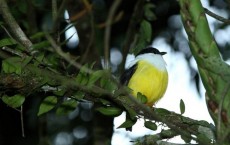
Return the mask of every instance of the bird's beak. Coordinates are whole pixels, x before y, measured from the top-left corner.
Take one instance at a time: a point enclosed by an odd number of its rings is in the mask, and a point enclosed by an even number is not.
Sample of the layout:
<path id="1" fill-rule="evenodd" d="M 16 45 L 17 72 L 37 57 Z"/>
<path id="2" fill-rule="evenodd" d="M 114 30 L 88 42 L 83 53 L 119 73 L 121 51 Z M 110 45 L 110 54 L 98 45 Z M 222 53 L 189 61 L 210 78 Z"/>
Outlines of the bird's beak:
<path id="1" fill-rule="evenodd" d="M 161 56 L 162 55 L 168 54 L 165 52 L 160 52 Z"/>

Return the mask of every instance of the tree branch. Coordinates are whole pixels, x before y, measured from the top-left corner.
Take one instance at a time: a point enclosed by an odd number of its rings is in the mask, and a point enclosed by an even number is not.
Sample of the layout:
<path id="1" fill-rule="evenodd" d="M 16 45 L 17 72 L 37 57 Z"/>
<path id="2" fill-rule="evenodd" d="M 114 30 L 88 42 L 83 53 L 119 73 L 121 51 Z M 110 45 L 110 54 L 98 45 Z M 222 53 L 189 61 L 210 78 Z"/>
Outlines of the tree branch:
<path id="1" fill-rule="evenodd" d="M 228 82 L 228 83 L 225 87 L 221 96 L 221 98 L 219 104 L 218 111 L 218 115 L 217 130 L 217 140 L 221 141 L 219 142 L 225 141 L 223 140 L 227 137 L 226 136 L 229 132 L 229 130 L 227 130 L 225 135 L 220 136 L 221 133 L 220 133 L 222 128 L 220 128 L 224 126 L 220 124 L 224 123 L 222 122 L 227 122 L 225 121 L 227 120 L 223 121 L 223 118 L 222 113 L 226 110 L 223 110 L 223 104 L 228 91 L 229 91 L 230 86 L 230 82 Z M 225 118 L 227 118 L 226 116 Z"/>
<path id="2" fill-rule="evenodd" d="M 104 58 L 105 56 L 104 60 L 105 68 L 107 69 L 109 68 L 110 58 L 110 48 L 109 50 L 110 44 L 111 27 L 114 17 L 115 13 L 117 9 L 121 2 L 121 0 L 115 0 L 110 9 L 106 23 L 104 38 Z"/>
<path id="3" fill-rule="evenodd" d="M 63 15 L 63 11 L 64 12 L 67 1 L 68 0 L 62 0 L 62 4 L 61 2 L 59 9 L 57 11 L 57 0 L 52 0 L 52 5 L 53 3 L 52 8 L 53 22 L 54 24 L 52 30 L 52 32 L 54 32 L 58 29 L 59 25 L 59 22 Z"/>
<path id="4" fill-rule="evenodd" d="M 206 99 L 210 102 L 214 102 L 211 104 L 216 104 L 217 108 L 212 109 L 209 104 L 208 108 L 218 130 L 217 136 L 221 137 L 228 136 L 225 140 L 221 140 L 217 137 L 217 144 L 221 144 L 228 143 L 230 134 L 229 132 L 230 120 L 230 112 L 229 108 L 230 96 L 230 91 L 225 91 L 226 87 L 229 83 L 229 77 L 230 75 L 229 70 L 230 66 L 222 60 L 218 47 L 216 43 L 210 30 L 206 16 L 205 11 L 200 1 L 201 0 L 179 0 L 181 17 L 185 29 L 188 36 L 190 48 L 193 55 L 197 63 L 199 72 L 203 83 L 206 90 Z M 224 112 L 225 119 L 221 118 L 220 115 Z M 218 110 L 218 105 L 222 109 Z M 223 95 L 223 92 L 227 93 Z M 219 117 L 217 116 L 219 111 Z M 218 122 L 222 120 L 222 123 Z"/>
<path id="5" fill-rule="evenodd" d="M 129 26 L 128 26 L 125 39 L 122 49 L 123 58 L 124 58 L 121 65 L 120 66 L 120 72 L 123 72 L 126 60 L 127 54 L 128 54 L 133 42 L 136 34 L 138 30 L 136 28 L 139 23 L 140 25 L 140 22 L 143 17 L 142 18 L 143 14 L 143 9 L 145 1 L 146 0 L 138 0 L 135 5 L 131 19 L 129 23 Z"/>
<path id="6" fill-rule="evenodd" d="M 33 52 L 33 45 L 32 43 L 27 37 L 18 24 L 10 12 L 7 4 L 5 0 L 0 0 L 0 12 L 4 20 L 9 27 L 13 35 L 16 39 L 17 40 L 18 40 L 20 44 L 21 42 L 21 45 L 25 47 L 28 52 L 29 53 L 33 54 L 36 52 Z"/>
<path id="7" fill-rule="evenodd" d="M 25 58 L 27 56 L 23 53 L 21 53 L 21 52 L 10 48 L 6 46 L 2 47 L 1 49 L 14 55 L 18 56 L 22 58 Z"/>
<path id="8" fill-rule="evenodd" d="M 61 47 L 58 46 L 54 40 L 50 35 L 46 33 L 46 37 L 47 39 L 50 43 L 56 53 L 63 58 L 72 65 L 78 69 L 81 69 L 82 67 L 82 65 L 76 62 L 75 59 L 71 58 L 70 54 L 68 53 L 63 52 L 61 48 Z M 92 73 L 93 71 L 91 69 L 85 68 L 83 71 L 87 73 Z"/>
<path id="9" fill-rule="evenodd" d="M 157 143 L 157 142 L 162 140 L 165 139 L 169 139 L 174 137 L 178 135 L 180 135 L 174 131 L 170 129 L 167 130 L 162 130 L 160 133 L 152 135 L 147 135 L 139 139 L 135 145 L 151 145 L 155 143 L 156 145 Z"/>
<path id="10" fill-rule="evenodd" d="M 54 22 L 58 16 L 57 17 L 58 11 L 57 4 L 57 0 L 52 0 L 52 17 Z"/>
<path id="11" fill-rule="evenodd" d="M 94 85 L 86 86 L 88 85 L 83 85 L 79 84 L 76 80 L 71 77 L 67 77 L 60 74 L 55 73 L 43 68 L 44 69 L 29 64 L 24 67 L 25 74 L 24 72 L 22 77 L 15 74 L 0 74 L 0 85 L 2 89 L 7 90 L 14 90 L 26 96 L 29 94 L 44 91 L 41 88 L 42 85 L 47 84 L 51 84 L 54 86 L 59 86 L 64 89 L 69 90 L 68 92 L 75 92 L 80 90 L 90 95 L 89 96 L 93 96 L 89 99 L 97 103 L 98 98 L 102 98 L 111 100 L 120 106 L 126 106 L 134 110 L 138 114 L 145 117 L 145 119 L 155 120 L 155 121 L 164 123 L 178 134 L 179 134 L 188 138 L 196 140 L 203 144 L 207 145 L 211 144 L 208 139 L 204 135 L 205 140 L 199 140 L 199 138 L 194 137 L 190 135 L 200 136 L 200 127 L 209 128 L 210 126 L 208 122 L 202 121 L 198 121 L 185 117 L 184 117 L 179 114 L 162 109 L 154 108 L 154 110 L 139 102 L 133 97 L 128 95 L 127 91 L 122 88 L 114 92 L 109 91 Z M 120 94 L 127 94 L 125 95 L 118 95 Z M 1 94 L 1 88 L 0 91 Z"/>

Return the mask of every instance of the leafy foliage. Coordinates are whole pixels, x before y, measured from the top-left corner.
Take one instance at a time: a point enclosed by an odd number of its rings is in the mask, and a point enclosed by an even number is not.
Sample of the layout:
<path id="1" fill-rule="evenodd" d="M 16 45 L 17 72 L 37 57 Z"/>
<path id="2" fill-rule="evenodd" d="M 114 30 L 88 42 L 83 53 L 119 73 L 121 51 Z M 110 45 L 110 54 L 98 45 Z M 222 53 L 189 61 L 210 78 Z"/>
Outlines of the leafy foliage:
<path id="1" fill-rule="evenodd" d="M 74 111 L 76 108 L 78 104 L 78 102 L 73 99 L 67 99 L 66 101 L 65 99 L 57 109 L 56 112 L 57 115 L 65 115 L 70 113 Z"/>
<path id="2" fill-rule="evenodd" d="M 181 114 L 184 114 L 185 110 L 185 104 L 183 100 L 181 98 L 180 103 L 180 110 Z"/>
<path id="3" fill-rule="evenodd" d="M 13 108 L 16 108 L 22 106 L 22 104 L 23 104 L 25 100 L 25 96 L 19 95 L 21 94 L 17 94 L 13 96 L 5 96 L 7 95 L 2 96 L 2 101 L 8 105 L 9 106 Z"/>
<path id="4" fill-rule="evenodd" d="M 136 119 L 134 120 L 126 119 L 126 121 L 121 124 L 118 128 L 130 128 L 135 124 L 137 120 Z"/>
<path id="5" fill-rule="evenodd" d="M 3 61 L 2 66 L 3 71 L 6 73 L 12 73 L 21 74 L 22 69 L 20 61 L 21 61 L 21 58 L 17 57 L 12 57 L 10 58 L 9 58 Z"/>
<path id="6" fill-rule="evenodd" d="M 114 117 L 119 116 L 122 112 L 123 111 L 119 108 L 113 107 L 100 107 L 96 109 L 98 111 L 104 115 L 109 116 L 113 116 Z"/>
<path id="7" fill-rule="evenodd" d="M 17 44 L 18 43 L 14 40 L 10 38 L 4 38 L 6 39 L 1 39 L 0 42 L 0 47 L 3 47 Z"/>
<path id="8" fill-rule="evenodd" d="M 139 92 L 137 94 L 137 100 L 138 100 L 142 103 L 144 104 L 147 103 L 147 97 Z"/>
<path id="9" fill-rule="evenodd" d="M 157 125 L 151 121 L 145 121 L 144 126 L 149 129 L 154 130 L 154 131 L 157 130 Z"/>
<path id="10" fill-rule="evenodd" d="M 57 103 L 57 98 L 54 96 L 49 96 L 45 98 L 42 102 L 40 106 L 39 111 L 37 115 L 39 116 L 45 113 L 46 113 L 55 107 Z"/>

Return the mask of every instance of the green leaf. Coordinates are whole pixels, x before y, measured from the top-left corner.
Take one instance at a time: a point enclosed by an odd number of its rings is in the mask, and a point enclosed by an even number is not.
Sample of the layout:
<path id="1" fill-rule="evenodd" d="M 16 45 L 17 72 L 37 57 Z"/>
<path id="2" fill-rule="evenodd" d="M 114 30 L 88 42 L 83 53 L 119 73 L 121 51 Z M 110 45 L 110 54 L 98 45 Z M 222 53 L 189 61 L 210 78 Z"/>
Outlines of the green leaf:
<path id="1" fill-rule="evenodd" d="M 128 114 L 130 119 L 132 120 L 136 120 L 135 119 L 137 115 L 137 113 L 135 112 L 136 111 L 131 108 L 125 105 L 124 106 Z"/>
<path id="2" fill-rule="evenodd" d="M 33 34 L 35 35 L 30 36 L 30 39 L 34 40 L 44 38 L 45 36 L 45 32 L 39 32 L 37 33 Z"/>
<path id="3" fill-rule="evenodd" d="M 89 64 L 87 63 L 80 68 L 80 73 L 85 74 L 86 74 L 87 70 L 88 68 L 89 70 Z"/>
<path id="4" fill-rule="evenodd" d="M 198 134 L 197 136 L 198 142 L 204 142 L 211 143 L 212 141 L 212 140 L 208 138 L 205 134 Z"/>
<path id="5" fill-rule="evenodd" d="M 8 105 L 9 106 L 13 108 L 15 108 L 19 107 L 24 103 L 25 99 L 25 97 L 19 94 L 17 94 L 13 96 L 8 96 L 4 95 L 2 98 L 2 101 Z"/>
<path id="6" fill-rule="evenodd" d="M 181 114 L 184 114 L 185 110 L 185 105 L 183 100 L 181 98 L 180 103 L 180 110 Z"/>
<path id="7" fill-rule="evenodd" d="M 191 142 L 191 138 L 187 137 L 188 136 L 181 135 L 181 140 L 182 138 L 185 142 L 186 143 L 190 143 Z"/>
<path id="8" fill-rule="evenodd" d="M 49 96 L 45 98 L 42 102 L 40 106 L 39 111 L 37 115 L 39 116 L 49 111 L 55 107 L 57 102 L 57 98 L 54 96 Z"/>
<path id="9" fill-rule="evenodd" d="M 156 16 L 153 11 L 153 10 L 155 7 L 155 5 L 151 3 L 147 3 L 146 5 L 145 3 L 144 10 L 144 15 L 147 20 L 151 21 L 156 20 Z"/>
<path id="10" fill-rule="evenodd" d="M 130 128 L 136 123 L 137 119 L 133 120 L 129 119 L 125 119 L 127 120 L 124 122 L 118 127 L 116 128 Z"/>
<path id="11" fill-rule="evenodd" d="M 177 136 L 179 134 L 177 132 L 171 129 L 167 130 L 162 129 L 164 130 L 161 131 L 161 135 L 167 137 Z"/>
<path id="12" fill-rule="evenodd" d="M 81 80 L 80 84 L 85 85 L 87 85 L 88 81 L 89 78 L 85 75 L 84 74 Z"/>
<path id="13" fill-rule="evenodd" d="M 139 52 L 148 45 L 150 44 L 152 37 L 152 29 L 151 25 L 148 21 L 144 20 L 141 23 L 140 30 L 138 38 L 136 47 L 133 47 L 133 49 L 131 49 L 131 52 L 135 54 L 137 54 Z"/>
<path id="14" fill-rule="evenodd" d="M 91 64 L 90 64 L 89 68 L 92 69 L 93 69 L 95 64 L 96 64 L 96 61 L 95 61 Z"/>
<path id="15" fill-rule="evenodd" d="M 92 85 L 97 81 L 104 75 L 104 71 L 102 70 L 98 70 L 94 72 L 90 75 L 88 83 L 88 85 Z"/>
<path id="16" fill-rule="evenodd" d="M 87 68 L 88 70 L 89 66 L 88 64 L 84 64 L 86 65 L 82 66 L 76 78 L 76 80 L 79 84 L 84 85 L 86 85 L 88 82 L 89 77 L 86 71 Z"/>
<path id="17" fill-rule="evenodd" d="M 147 103 L 147 97 L 141 93 L 139 91 L 137 94 L 137 100 L 144 104 Z"/>
<path id="18" fill-rule="evenodd" d="M 111 102 L 108 101 L 104 99 L 101 98 L 99 99 L 102 104 L 105 105 L 111 105 Z"/>
<path id="19" fill-rule="evenodd" d="M 66 100 L 60 105 L 56 111 L 56 114 L 59 115 L 66 115 L 70 113 L 75 110 L 78 104 L 76 100 L 71 99 L 67 99 L 69 100 Z"/>
<path id="20" fill-rule="evenodd" d="M 157 130 L 157 125 L 151 121 L 145 121 L 144 126 L 149 129 L 154 131 Z"/>
<path id="21" fill-rule="evenodd" d="M 36 66 L 40 65 L 40 64 L 43 60 L 45 56 L 44 52 L 38 52 L 40 53 L 36 55 L 36 59 L 35 64 Z"/>
<path id="22" fill-rule="evenodd" d="M 23 58 L 17 57 L 11 57 L 9 58 L 8 58 L 4 60 L 3 60 L 2 64 L 3 72 L 8 73 L 12 73 L 21 74 L 22 72 L 22 68 L 26 66 L 32 59 L 32 57 L 27 57 Z"/>
<path id="23" fill-rule="evenodd" d="M 32 56 L 28 57 L 27 57 L 22 60 L 21 67 L 25 67 L 26 65 L 30 63 L 33 58 Z"/>
<path id="24" fill-rule="evenodd" d="M 130 51 L 135 54 L 136 54 L 142 50 L 142 49 L 146 47 L 147 44 L 145 40 L 140 40 L 136 46 L 132 48 L 134 48 L 134 49 Z"/>
<path id="25" fill-rule="evenodd" d="M 76 82 L 80 84 L 81 81 L 83 77 L 83 74 L 79 72 L 76 77 L 76 79 L 75 77 Z"/>
<path id="26" fill-rule="evenodd" d="M 215 135 L 213 130 L 211 128 L 205 127 L 200 125 L 198 128 L 198 131 L 200 134 L 204 134 L 208 139 L 213 140 L 215 139 Z"/>
<path id="27" fill-rule="evenodd" d="M 62 96 L 66 93 L 66 89 L 64 88 L 57 88 L 57 90 L 53 91 L 54 94 L 58 96 Z"/>
<path id="28" fill-rule="evenodd" d="M 41 41 L 41 42 L 34 44 L 33 47 L 35 49 L 40 49 L 45 48 L 49 46 L 50 46 L 50 42 L 48 41 Z"/>
<path id="29" fill-rule="evenodd" d="M 119 108 L 113 107 L 100 107 L 96 109 L 98 111 L 104 115 L 109 116 L 113 116 L 114 117 L 119 116 L 122 112 L 123 111 Z"/>
<path id="30" fill-rule="evenodd" d="M 60 65 L 58 61 L 59 59 L 59 57 L 54 53 L 53 53 L 46 55 L 43 59 L 43 61 L 44 63 L 49 65 L 49 66 L 53 68 L 58 67 L 60 66 L 58 65 Z"/>
<path id="31" fill-rule="evenodd" d="M 74 99 L 75 98 L 79 100 L 83 99 L 85 95 L 85 93 L 81 91 L 76 91 L 78 92 L 74 93 L 73 97 L 74 95 Z"/>
<path id="32" fill-rule="evenodd" d="M 100 83 L 100 87 L 104 88 L 106 85 L 107 81 L 106 77 L 102 77 L 104 78 L 101 78 Z"/>
<path id="33" fill-rule="evenodd" d="M 150 42 L 151 40 L 152 32 L 152 28 L 150 22 L 149 22 L 145 20 L 144 19 L 141 23 L 141 29 L 140 27 L 141 35 L 140 37 L 143 39 L 145 39 L 146 42 Z"/>
<path id="34" fill-rule="evenodd" d="M 113 93 L 115 92 L 116 89 L 117 91 L 117 86 L 115 82 L 110 78 L 107 76 L 103 77 L 100 79 L 100 86 L 105 89 Z"/>
<path id="35" fill-rule="evenodd" d="M 155 107 L 154 112 L 156 112 L 157 115 L 165 115 L 171 113 L 169 111 L 163 108 L 156 108 Z"/>
<path id="36" fill-rule="evenodd" d="M 8 46 L 17 44 L 18 43 L 14 40 L 10 38 L 3 38 L 5 39 L 1 39 L 0 42 L 0 48 L 5 47 L 3 46 Z"/>
<path id="37" fill-rule="evenodd" d="M 4 60 L 3 60 L 2 64 L 2 68 L 3 72 L 8 73 L 12 73 L 21 74 L 22 70 L 22 63 L 21 65 L 22 59 L 19 57 L 11 57 L 9 58 L 8 58 Z"/>

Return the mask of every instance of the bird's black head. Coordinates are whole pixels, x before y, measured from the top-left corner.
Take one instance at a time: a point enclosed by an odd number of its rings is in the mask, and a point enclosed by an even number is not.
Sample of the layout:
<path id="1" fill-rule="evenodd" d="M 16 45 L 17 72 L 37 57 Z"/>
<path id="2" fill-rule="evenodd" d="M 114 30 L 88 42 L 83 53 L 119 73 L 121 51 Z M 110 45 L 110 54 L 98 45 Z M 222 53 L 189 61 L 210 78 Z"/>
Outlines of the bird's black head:
<path id="1" fill-rule="evenodd" d="M 137 55 L 137 56 L 143 54 L 150 53 L 157 54 L 164 55 L 167 53 L 165 52 L 161 52 L 157 49 L 150 46 L 149 47 L 142 49 Z"/>

